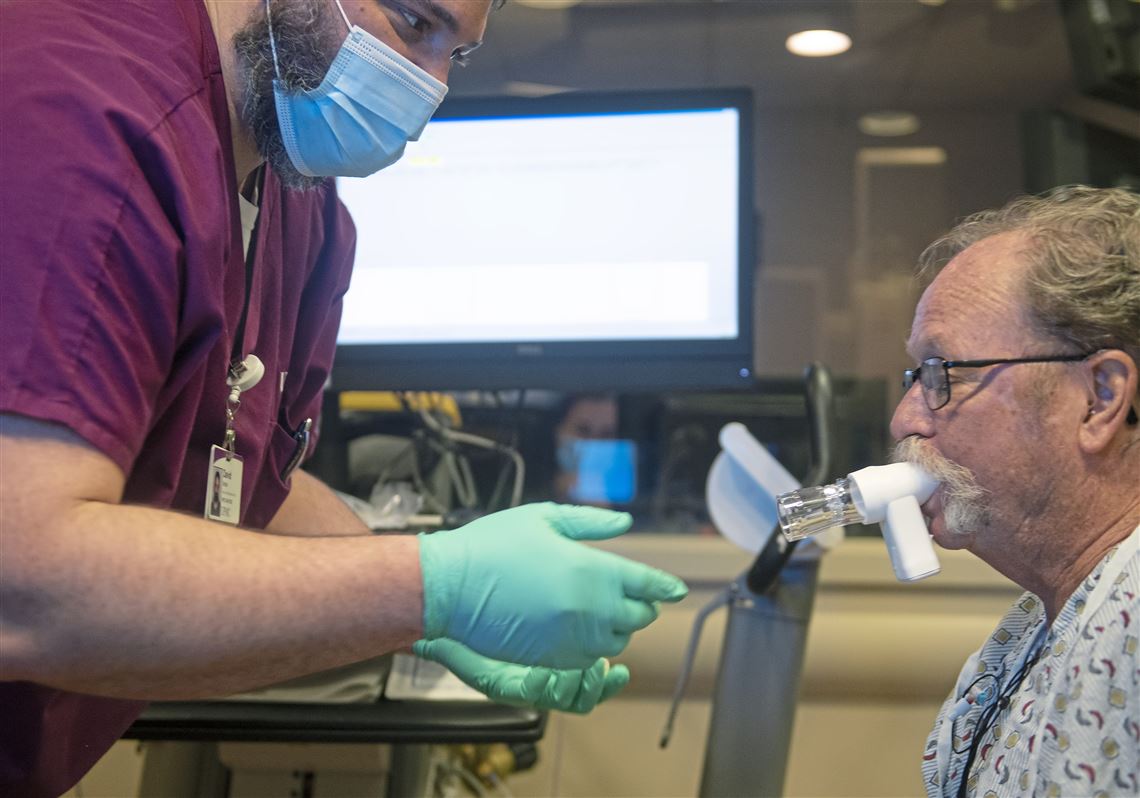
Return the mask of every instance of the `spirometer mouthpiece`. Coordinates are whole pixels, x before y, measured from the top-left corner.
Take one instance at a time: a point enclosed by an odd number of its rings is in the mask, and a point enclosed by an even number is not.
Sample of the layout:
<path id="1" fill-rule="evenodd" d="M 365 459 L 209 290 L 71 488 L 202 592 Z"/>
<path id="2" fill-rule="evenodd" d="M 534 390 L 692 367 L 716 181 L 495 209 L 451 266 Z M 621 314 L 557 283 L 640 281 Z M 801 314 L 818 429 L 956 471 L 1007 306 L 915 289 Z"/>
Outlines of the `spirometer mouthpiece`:
<path id="1" fill-rule="evenodd" d="M 837 526 L 844 526 L 859 522 L 880 524 L 896 576 L 901 581 L 914 581 L 937 573 L 941 569 L 919 506 L 934 492 L 939 483 L 921 469 L 909 463 L 864 468 L 854 472 L 830 485 L 804 488 L 777 496 L 777 515 L 785 538 L 797 540 Z"/>

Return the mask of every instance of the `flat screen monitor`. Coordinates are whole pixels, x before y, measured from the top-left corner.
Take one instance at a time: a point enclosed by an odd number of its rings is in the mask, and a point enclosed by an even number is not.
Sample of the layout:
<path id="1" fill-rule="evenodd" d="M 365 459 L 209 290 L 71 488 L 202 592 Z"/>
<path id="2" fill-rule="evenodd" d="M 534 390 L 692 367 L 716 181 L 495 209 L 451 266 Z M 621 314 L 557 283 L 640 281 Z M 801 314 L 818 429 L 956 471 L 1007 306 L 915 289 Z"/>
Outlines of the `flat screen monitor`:
<path id="1" fill-rule="evenodd" d="M 751 96 L 747 89 L 709 92 L 570 93 L 541 98 L 462 98 L 447 101 L 398 163 L 368 178 L 338 180 L 338 190 L 356 223 L 358 239 L 352 285 L 345 299 L 331 386 L 336 390 L 595 389 L 621 390 L 745 387 L 752 381 L 751 293 L 754 247 L 752 239 Z"/>

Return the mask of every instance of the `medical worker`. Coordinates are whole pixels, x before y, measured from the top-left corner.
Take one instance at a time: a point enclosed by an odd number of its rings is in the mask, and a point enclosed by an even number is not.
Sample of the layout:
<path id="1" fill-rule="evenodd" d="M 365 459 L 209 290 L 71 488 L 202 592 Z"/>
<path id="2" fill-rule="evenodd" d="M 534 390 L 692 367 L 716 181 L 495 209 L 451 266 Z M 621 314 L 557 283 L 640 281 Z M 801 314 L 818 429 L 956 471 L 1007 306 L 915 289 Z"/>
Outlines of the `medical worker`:
<path id="1" fill-rule="evenodd" d="M 297 466 L 309 452 L 353 258 L 354 230 L 330 176 L 370 174 L 397 160 L 443 99 L 450 67 L 463 63 L 482 42 L 492 0 L 18 0 L 0 5 L 0 243 L 0 544 L 0 795 L 56 795 L 70 788 L 127 728 L 148 700 L 207 697 L 231 693 L 410 646 L 449 665 L 496 698 L 583 712 L 621 688 L 629 673 L 606 662 L 657 615 L 657 602 L 679 600 L 687 590 L 677 578 L 575 542 L 621 534 L 630 522 L 625 514 L 550 504 L 523 506 L 430 536 L 372 536 L 333 493 Z M 387 232 L 432 244 L 447 225 L 424 206 L 420 225 Z"/>

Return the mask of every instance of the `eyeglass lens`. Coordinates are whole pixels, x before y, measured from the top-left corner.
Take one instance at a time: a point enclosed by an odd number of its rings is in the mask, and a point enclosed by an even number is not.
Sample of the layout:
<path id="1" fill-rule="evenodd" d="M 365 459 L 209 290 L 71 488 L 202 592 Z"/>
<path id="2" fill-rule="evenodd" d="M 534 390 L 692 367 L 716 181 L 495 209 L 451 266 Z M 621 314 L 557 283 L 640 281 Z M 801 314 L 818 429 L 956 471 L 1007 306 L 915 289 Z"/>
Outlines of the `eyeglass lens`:
<path id="1" fill-rule="evenodd" d="M 948 370 L 943 359 L 938 357 L 933 357 L 923 361 L 920 371 L 920 376 L 924 397 L 929 409 L 936 410 L 946 405 L 949 400 L 949 389 Z"/>

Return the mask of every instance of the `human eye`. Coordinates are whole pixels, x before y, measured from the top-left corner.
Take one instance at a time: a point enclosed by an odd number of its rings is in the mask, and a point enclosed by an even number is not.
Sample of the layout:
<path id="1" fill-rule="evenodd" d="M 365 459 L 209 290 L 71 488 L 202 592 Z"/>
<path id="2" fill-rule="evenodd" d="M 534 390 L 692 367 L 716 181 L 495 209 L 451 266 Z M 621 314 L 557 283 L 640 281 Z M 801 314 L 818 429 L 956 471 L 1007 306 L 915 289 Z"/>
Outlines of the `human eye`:
<path id="1" fill-rule="evenodd" d="M 952 365 L 945 369 L 947 382 L 951 384 L 968 384 L 977 381 L 978 377 L 977 369 L 968 366 L 956 365 Z"/>
<path id="2" fill-rule="evenodd" d="M 430 22 L 424 17 L 403 6 L 396 5 L 395 10 L 398 15 L 408 27 L 418 34 L 425 34 L 430 28 Z"/>

